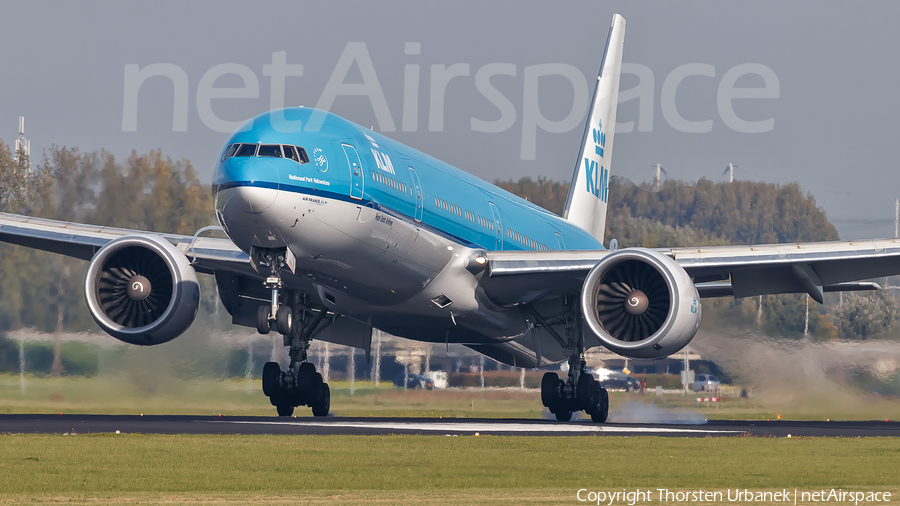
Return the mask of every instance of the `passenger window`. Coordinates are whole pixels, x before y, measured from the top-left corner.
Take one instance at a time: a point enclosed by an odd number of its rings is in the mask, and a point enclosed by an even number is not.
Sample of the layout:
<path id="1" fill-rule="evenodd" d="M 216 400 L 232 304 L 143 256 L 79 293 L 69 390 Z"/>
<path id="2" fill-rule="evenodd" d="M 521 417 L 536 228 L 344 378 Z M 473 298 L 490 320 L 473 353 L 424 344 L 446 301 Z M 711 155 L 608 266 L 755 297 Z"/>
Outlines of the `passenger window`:
<path id="1" fill-rule="evenodd" d="M 282 157 L 281 146 L 279 145 L 260 145 L 258 156 L 263 157 Z"/>
<path id="2" fill-rule="evenodd" d="M 221 159 L 221 161 L 223 161 L 228 158 L 234 155 L 237 150 L 240 146 L 240 144 L 232 144 L 226 151 L 223 155 Z"/>
<path id="3" fill-rule="evenodd" d="M 241 144 L 239 148 L 234 156 L 239 157 L 250 157 L 255 155 L 257 146 L 256 144 Z"/>

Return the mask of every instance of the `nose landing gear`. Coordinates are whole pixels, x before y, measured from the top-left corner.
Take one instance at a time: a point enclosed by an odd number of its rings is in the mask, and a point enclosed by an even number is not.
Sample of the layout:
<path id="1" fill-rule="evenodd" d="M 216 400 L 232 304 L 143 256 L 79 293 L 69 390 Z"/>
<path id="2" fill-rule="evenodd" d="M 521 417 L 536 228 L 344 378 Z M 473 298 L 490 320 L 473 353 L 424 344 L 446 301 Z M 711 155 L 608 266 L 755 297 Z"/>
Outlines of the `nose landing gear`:
<path id="1" fill-rule="evenodd" d="M 278 362 L 269 362 L 264 365 L 262 377 L 263 392 L 275 407 L 279 416 L 291 416 L 296 406 L 310 406 L 314 416 L 327 416 L 330 410 L 330 388 L 313 364 L 308 362 L 308 351 L 312 337 L 320 332 L 334 321 L 334 315 L 323 308 L 312 308 L 306 296 L 290 290 L 282 292 L 283 286 L 279 271 L 285 266 L 286 251 L 253 249 L 250 256 L 257 265 L 271 268 L 271 274 L 265 281 L 265 287 L 271 290 L 271 304 L 260 305 L 257 311 L 257 329 L 260 334 L 267 334 L 273 329 L 282 334 L 284 345 L 289 347 L 290 366 L 284 372 Z"/>

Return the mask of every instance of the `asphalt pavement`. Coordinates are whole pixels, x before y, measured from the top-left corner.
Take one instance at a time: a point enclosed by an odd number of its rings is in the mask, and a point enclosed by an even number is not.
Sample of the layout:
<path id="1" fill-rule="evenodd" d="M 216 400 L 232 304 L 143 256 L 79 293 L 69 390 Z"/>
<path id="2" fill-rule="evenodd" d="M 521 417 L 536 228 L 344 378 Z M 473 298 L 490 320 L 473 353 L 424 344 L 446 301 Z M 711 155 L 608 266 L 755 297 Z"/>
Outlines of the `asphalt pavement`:
<path id="1" fill-rule="evenodd" d="M 713 420 L 703 423 L 617 423 L 595 424 L 587 420 L 565 422 L 537 419 L 414 418 L 312 417 L 257 417 L 154 415 L 10 414 L 0 416 L 0 433 L 82 434 L 103 433 L 178 434 L 367 435 L 413 434 L 458 436 L 485 435 L 572 436 L 635 436 L 640 435 L 674 437 L 722 437 L 745 436 L 772 437 L 900 437 L 900 422 L 868 421 L 777 421 Z"/>

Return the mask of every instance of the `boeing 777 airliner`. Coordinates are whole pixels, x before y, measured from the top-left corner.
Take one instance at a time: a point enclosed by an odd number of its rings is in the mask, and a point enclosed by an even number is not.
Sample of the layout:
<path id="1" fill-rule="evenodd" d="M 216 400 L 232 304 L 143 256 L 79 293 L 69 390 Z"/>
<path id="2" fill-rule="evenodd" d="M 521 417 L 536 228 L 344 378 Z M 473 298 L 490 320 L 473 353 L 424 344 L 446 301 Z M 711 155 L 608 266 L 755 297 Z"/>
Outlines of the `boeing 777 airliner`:
<path id="1" fill-rule="evenodd" d="M 825 291 L 877 289 L 877 285 L 856 280 L 900 274 L 900 244 L 897 240 L 661 249 L 630 248 L 613 251 L 603 247 L 625 22 L 614 14 L 562 218 L 441 161 L 326 111 L 304 108 L 279 109 L 256 116 L 230 138 L 220 153 L 212 184 L 217 218 L 229 239 L 159 234 L 76 224 L 5 214 L 0 215 L 0 240 L 89 260 L 84 286 L 88 309 L 100 327 L 119 340 L 138 345 L 155 345 L 175 339 L 192 324 L 199 305 L 198 272 L 215 275 L 220 297 L 234 324 L 281 333 L 291 361 L 286 372 L 275 361 L 264 365 L 262 388 L 281 416 L 291 415 L 297 406 L 309 406 L 316 417 L 328 415 L 331 391 L 306 355 L 314 339 L 370 350 L 373 328 L 422 342 L 460 343 L 508 365 L 533 368 L 569 361 L 567 377 L 548 371 L 541 383 L 541 402 L 562 421 L 583 410 L 597 423 L 607 420 L 608 394 L 585 369 L 584 351 L 599 345 L 628 358 L 662 358 L 681 350 L 695 336 L 701 320 L 700 298 L 805 292 L 821 304 Z"/>

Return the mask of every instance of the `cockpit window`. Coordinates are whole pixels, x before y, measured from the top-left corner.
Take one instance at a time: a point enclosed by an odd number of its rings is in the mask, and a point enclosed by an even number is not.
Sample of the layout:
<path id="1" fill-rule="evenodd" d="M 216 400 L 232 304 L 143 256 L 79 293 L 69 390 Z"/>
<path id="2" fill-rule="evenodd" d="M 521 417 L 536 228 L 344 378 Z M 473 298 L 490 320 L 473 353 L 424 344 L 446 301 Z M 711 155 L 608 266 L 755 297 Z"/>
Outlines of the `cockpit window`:
<path id="1" fill-rule="evenodd" d="M 293 160 L 298 163 L 302 164 L 309 163 L 309 158 L 304 148 L 300 147 L 287 145 L 283 145 L 282 147 L 284 151 L 284 156 Z"/>
<path id="2" fill-rule="evenodd" d="M 237 150 L 240 146 L 240 144 L 232 144 L 225 152 L 222 157 L 221 160 L 222 161 L 234 155 Z"/>
<path id="3" fill-rule="evenodd" d="M 268 145 L 264 144 L 260 146 L 258 154 L 259 157 L 282 157 L 281 146 L 279 145 Z"/>
<path id="4" fill-rule="evenodd" d="M 282 146 L 285 158 L 288 158 L 293 160 L 296 162 L 300 163 L 296 150 L 294 146 L 286 145 Z"/>
<path id="5" fill-rule="evenodd" d="M 250 157 L 256 154 L 257 144 L 241 144 L 239 148 L 234 156 L 239 157 Z"/>

